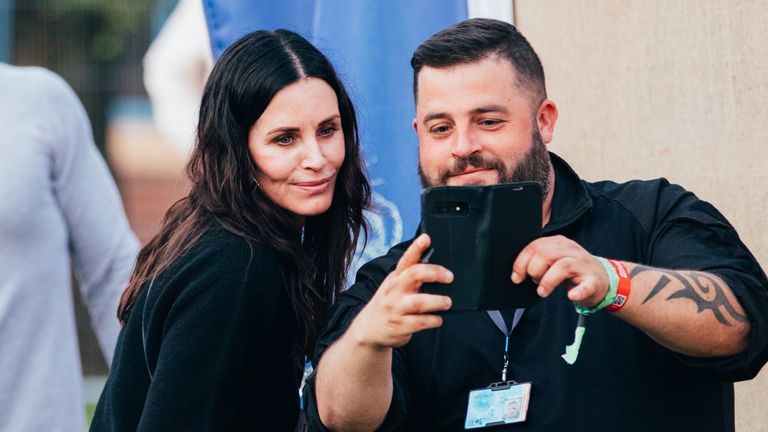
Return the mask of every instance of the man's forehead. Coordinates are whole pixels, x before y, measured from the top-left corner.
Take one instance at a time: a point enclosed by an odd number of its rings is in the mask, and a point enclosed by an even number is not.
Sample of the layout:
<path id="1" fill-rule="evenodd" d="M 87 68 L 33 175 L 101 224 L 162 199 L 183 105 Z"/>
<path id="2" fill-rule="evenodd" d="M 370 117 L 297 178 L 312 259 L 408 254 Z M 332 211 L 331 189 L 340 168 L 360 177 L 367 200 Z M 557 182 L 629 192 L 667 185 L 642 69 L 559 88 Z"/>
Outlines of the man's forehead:
<path id="1" fill-rule="evenodd" d="M 520 97 L 527 98 L 527 94 L 522 94 L 516 83 L 514 70 L 508 60 L 506 67 L 502 62 L 486 62 L 465 64 L 444 68 L 423 68 L 418 78 L 418 92 L 416 102 L 416 112 L 424 121 L 459 114 L 481 114 L 491 112 L 507 112 L 509 104 Z"/>
<path id="2" fill-rule="evenodd" d="M 491 103 L 467 109 L 466 113 L 470 115 L 479 115 L 491 113 L 498 114 L 509 114 L 509 109 L 505 105 Z M 422 122 L 426 123 L 434 120 L 453 118 L 453 113 L 445 111 L 431 111 L 424 114 Z"/>
<path id="3" fill-rule="evenodd" d="M 448 66 L 443 67 L 423 66 L 420 70 L 417 77 L 418 87 L 429 84 L 437 78 L 445 76 L 454 76 L 466 78 L 471 77 L 476 77 L 480 78 L 495 73 L 502 73 L 509 76 L 513 81 L 516 80 L 517 72 L 511 61 L 505 57 L 494 54 L 469 62 L 463 62 Z"/>

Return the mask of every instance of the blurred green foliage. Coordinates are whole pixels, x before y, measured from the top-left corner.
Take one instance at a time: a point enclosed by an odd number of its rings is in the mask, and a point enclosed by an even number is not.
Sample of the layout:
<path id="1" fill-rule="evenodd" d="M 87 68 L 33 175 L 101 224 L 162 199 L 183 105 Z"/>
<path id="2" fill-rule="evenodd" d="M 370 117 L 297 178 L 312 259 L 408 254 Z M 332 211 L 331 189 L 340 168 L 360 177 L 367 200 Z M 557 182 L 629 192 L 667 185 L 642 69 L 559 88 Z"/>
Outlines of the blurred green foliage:
<path id="1" fill-rule="evenodd" d="M 91 121 L 98 148 L 104 150 L 108 111 L 115 99 L 128 95 L 144 95 L 141 61 L 150 41 L 150 25 L 152 14 L 158 0 L 16 0 L 14 6 L 14 30 L 11 62 L 20 65 L 37 65 L 51 69 L 63 77 L 74 89 L 85 106 Z"/>
<path id="2" fill-rule="evenodd" d="M 85 40 L 87 55 L 94 61 L 110 61 L 116 59 L 124 52 L 130 38 L 142 25 L 153 2 L 152 0 L 27 0 L 17 3 L 17 9 L 25 9 L 36 14 L 45 21 L 53 25 L 64 22 L 69 23 L 80 29 L 85 30 L 88 36 Z"/>

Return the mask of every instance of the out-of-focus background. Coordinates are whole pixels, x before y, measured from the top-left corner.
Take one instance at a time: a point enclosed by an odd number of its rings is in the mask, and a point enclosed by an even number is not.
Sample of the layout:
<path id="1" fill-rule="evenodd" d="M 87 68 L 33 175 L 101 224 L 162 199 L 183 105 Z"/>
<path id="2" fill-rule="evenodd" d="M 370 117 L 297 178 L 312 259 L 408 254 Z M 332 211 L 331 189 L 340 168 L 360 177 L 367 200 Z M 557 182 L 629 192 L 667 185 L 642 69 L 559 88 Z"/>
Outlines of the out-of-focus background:
<path id="1" fill-rule="evenodd" d="M 43 66 L 60 74 L 75 91 L 85 107 L 92 125 L 96 144 L 106 159 L 117 182 L 131 227 L 143 245 L 154 234 L 167 207 L 186 192 L 188 186 L 183 174 L 184 156 L 158 131 L 153 122 L 151 106 L 143 82 L 143 59 L 149 46 L 176 5 L 176 0 L 0 0 L 0 61 L 22 66 L 27 65 Z M 77 289 L 73 289 L 82 362 L 86 408 L 91 416 L 108 371 Z M 193 130 L 191 118 L 189 131 Z"/>
<path id="2" fill-rule="evenodd" d="M 568 160 L 584 178 L 592 180 L 666 177 L 714 204 L 733 223 L 760 263 L 768 266 L 768 235 L 763 214 L 768 208 L 768 101 L 768 3 L 762 0 L 693 0 L 673 2 L 662 0 L 520 0 L 504 2 L 513 13 L 512 19 L 542 57 L 550 97 L 558 103 L 560 114 L 552 149 Z M 74 89 L 85 106 L 93 126 L 95 138 L 116 179 L 132 229 L 144 244 L 154 233 L 166 208 L 185 193 L 187 184 L 182 172 L 187 138 L 191 141 L 195 103 L 178 96 L 178 112 L 191 112 L 170 120 L 177 128 L 156 125 L 143 79 L 145 54 L 178 2 L 174 0 L 0 0 L 0 61 L 18 65 L 40 65 L 59 73 Z M 736 385 L 736 418 L 738 431 L 768 431 L 768 370 L 754 380 Z M 83 309 L 78 303 L 78 329 L 86 387 L 86 402 L 92 406 L 98 397 L 107 370 Z M 196 30 L 188 30 L 188 42 L 173 50 L 177 53 L 201 40 Z M 200 64 L 192 66 L 189 79 L 202 81 L 207 66 Z"/>
<path id="3" fill-rule="evenodd" d="M 46 67 L 61 75 L 75 91 L 85 107 L 92 125 L 96 144 L 105 156 L 117 180 L 132 227 L 143 244 L 151 237 L 165 208 L 186 190 L 182 174 L 184 159 L 157 131 L 153 123 L 151 106 L 143 82 L 143 59 L 150 44 L 175 6 L 177 0 L 135 0 L 129 1 L 99 0 L 0 0 L 0 60 L 17 65 L 33 65 Z M 86 370 L 101 370 L 104 363 L 93 357 L 87 361 Z M 91 353 L 83 351 L 86 359 Z"/>
<path id="4" fill-rule="evenodd" d="M 515 22 L 540 55 L 547 75 L 548 94 L 558 103 L 560 115 L 551 149 L 563 156 L 584 179 L 624 179 L 665 177 L 680 184 L 716 206 L 728 218 L 765 270 L 768 263 L 768 233 L 765 214 L 768 208 L 768 105 L 768 3 L 761 0 L 694 0 L 670 2 L 665 0 L 592 0 L 587 2 L 575 0 L 516 0 Z M 736 385 L 736 431 L 768 431 L 768 367 L 756 379 Z"/>

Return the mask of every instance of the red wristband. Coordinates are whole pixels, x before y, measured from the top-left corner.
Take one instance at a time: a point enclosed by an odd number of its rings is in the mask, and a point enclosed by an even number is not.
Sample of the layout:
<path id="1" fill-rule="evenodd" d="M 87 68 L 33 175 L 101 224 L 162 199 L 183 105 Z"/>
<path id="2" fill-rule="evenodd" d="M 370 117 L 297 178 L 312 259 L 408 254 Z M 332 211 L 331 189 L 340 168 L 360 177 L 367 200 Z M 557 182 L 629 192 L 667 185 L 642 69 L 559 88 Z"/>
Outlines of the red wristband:
<path id="1" fill-rule="evenodd" d="M 606 307 L 607 311 L 615 312 L 621 309 L 627 302 L 631 289 L 631 280 L 629 276 L 629 273 L 626 267 L 622 262 L 608 259 L 608 261 L 615 269 L 619 278 L 619 282 L 616 296 L 613 303 Z"/>

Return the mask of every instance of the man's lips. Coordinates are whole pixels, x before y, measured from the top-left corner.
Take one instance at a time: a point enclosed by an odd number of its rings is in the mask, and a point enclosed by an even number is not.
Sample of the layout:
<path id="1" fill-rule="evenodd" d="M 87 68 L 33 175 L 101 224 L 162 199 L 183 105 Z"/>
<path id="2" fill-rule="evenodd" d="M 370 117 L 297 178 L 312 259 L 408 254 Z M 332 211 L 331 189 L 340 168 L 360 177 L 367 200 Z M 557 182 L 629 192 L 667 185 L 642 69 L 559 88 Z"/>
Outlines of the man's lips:
<path id="1" fill-rule="evenodd" d="M 473 168 L 468 168 L 461 172 L 456 174 L 451 175 L 448 177 L 457 177 L 465 175 L 467 175 L 480 172 L 490 171 L 493 169 L 491 168 L 483 168 L 471 167 Z"/>

